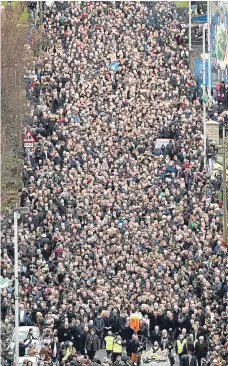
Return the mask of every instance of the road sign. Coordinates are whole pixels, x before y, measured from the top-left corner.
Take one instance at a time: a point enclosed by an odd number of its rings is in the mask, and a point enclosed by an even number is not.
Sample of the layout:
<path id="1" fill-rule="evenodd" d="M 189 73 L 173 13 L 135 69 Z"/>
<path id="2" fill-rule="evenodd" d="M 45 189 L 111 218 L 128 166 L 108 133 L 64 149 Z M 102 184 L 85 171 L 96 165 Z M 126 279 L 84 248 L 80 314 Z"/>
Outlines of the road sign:
<path id="1" fill-rule="evenodd" d="M 24 147 L 27 148 L 33 148 L 34 144 L 33 142 L 31 143 L 24 143 Z"/>
<path id="2" fill-rule="evenodd" d="M 111 62 L 110 65 L 110 70 L 115 71 L 117 71 L 119 67 L 119 63 L 115 61 L 113 62 Z"/>
<path id="3" fill-rule="evenodd" d="M 24 137 L 23 142 L 25 147 L 33 147 L 33 144 L 37 143 L 36 142 L 36 141 L 32 134 L 30 130 L 27 130 Z"/>
<path id="4" fill-rule="evenodd" d="M 116 53 L 111 53 L 109 57 L 111 61 L 111 62 L 115 62 L 117 58 L 116 55 Z"/>

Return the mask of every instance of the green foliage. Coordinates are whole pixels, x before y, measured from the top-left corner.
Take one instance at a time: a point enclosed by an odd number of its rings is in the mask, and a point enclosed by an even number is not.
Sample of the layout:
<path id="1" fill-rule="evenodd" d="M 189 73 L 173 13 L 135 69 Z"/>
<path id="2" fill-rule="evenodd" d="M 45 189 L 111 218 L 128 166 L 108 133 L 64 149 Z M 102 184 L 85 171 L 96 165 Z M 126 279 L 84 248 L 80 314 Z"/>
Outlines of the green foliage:
<path id="1" fill-rule="evenodd" d="M 24 10 L 21 12 L 21 16 L 20 17 L 23 22 L 28 20 L 29 19 L 29 15 L 28 8 L 25 6 Z M 17 7 L 18 3 L 18 1 L 11 1 L 10 4 L 13 9 L 15 9 Z M 1 2 L 3 6 L 7 6 L 8 1 L 7 3 L 7 1 L 3 1 Z"/>
<path id="2" fill-rule="evenodd" d="M 188 8 L 189 6 L 189 2 L 187 1 L 175 1 L 175 4 L 177 8 Z"/>

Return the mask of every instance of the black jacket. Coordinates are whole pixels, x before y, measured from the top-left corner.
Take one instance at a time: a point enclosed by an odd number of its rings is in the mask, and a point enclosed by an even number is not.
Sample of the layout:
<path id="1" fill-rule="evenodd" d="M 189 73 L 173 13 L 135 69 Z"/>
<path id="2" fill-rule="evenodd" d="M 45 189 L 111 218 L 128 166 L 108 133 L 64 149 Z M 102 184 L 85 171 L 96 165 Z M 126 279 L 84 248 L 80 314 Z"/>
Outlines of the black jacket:
<path id="1" fill-rule="evenodd" d="M 85 348 L 86 341 L 88 334 L 89 333 L 87 333 L 83 330 L 80 335 L 80 346 L 81 348 Z"/>
<path id="2" fill-rule="evenodd" d="M 162 335 L 161 332 L 162 331 L 154 332 L 156 331 L 152 331 L 151 334 L 151 339 L 152 343 L 157 342 L 160 344 Z"/>
<path id="3" fill-rule="evenodd" d="M 60 348 L 60 344 L 58 341 L 56 344 L 57 351 L 56 355 L 57 359 L 59 356 Z M 55 342 L 51 342 L 50 344 L 51 350 L 52 355 L 53 353 Z"/>
<path id="4" fill-rule="evenodd" d="M 181 358 L 182 362 L 182 366 L 197 366 L 197 361 L 195 357 L 196 356 L 183 355 Z"/>
<path id="5" fill-rule="evenodd" d="M 20 342 L 19 347 L 19 357 L 24 357 L 25 355 L 25 351 L 27 347 L 29 347 L 30 344 L 32 340 L 29 340 L 31 341 L 27 344 L 21 344 Z"/>
<path id="6" fill-rule="evenodd" d="M 60 343 L 63 342 L 71 340 L 71 329 L 70 327 L 66 328 L 65 326 L 60 326 L 58 330 L 58 336 Z"/>
<path id="7" fill-rule="evenodd" d="M 110 317 L 112 324 L 112 332 L 115 333 L 119 332 L 120 323 L 120 319 L 119 314 L 114 314 L 112 313 Z"/>
<path id="8" fill-rule="evenodd" d="M 88 334 L 87 338 L 86 339 L 85 348 L 87 351 L 91 351 L 96 352 L 99 348 L 99 338 L 96 334 L 94 335 Z"/>
<path id="9" fill-rule="evenodd" d="M 94 321 L 94 330 L 95 328 L 96 332 L 101 333 L 104 329 L 105 325 L 104 320 L 103 318 L 96 318 Z"/>
<path id="10" fill-rule="evenodd" d="M 195 353 L 198 359 L 199 358 L 205 358 L 207 354 L 208 348 L 206 343 L 205 342 L 201 343 L 198 341 L 195 345 Z"/>
<path id="11" fill-rule="evenodd" d="M 148 314 L 150 321 L 150 327 L 151 331 L 153 331 L 155 327 L 155 326 L 159 326 L 160 328 L 162 321 L 162 317 L 158 315 L 155 318 L 154 314 Z"/>

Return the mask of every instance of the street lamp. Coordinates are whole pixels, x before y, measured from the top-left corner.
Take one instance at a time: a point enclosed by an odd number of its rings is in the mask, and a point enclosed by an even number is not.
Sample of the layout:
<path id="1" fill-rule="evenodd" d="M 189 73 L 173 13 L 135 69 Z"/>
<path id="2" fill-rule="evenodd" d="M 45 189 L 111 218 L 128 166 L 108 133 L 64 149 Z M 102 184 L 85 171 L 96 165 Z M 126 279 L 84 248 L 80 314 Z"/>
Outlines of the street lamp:
<path id="1" fill-rule="evenodd" d="M 192 47 L 192 39 L 191 34 L 192 28 L 191 30 L 192 22 L 191 23 L 192 16 L 191 1 L 188 1 L 189 9 L 189 51 L 191 51 Z"/>
<path id="2" fill-rule="evenodd" d="M 19 365 L 19 314 L 19 310 L 18 297 L 19 293 L 18 272 L 18 222 L 19 214 L 22 213 L 28 213 L 29 209 L 28 207 L 17 207 L 13 210 L 14 214 L 14 258 L 15 262 L 14 265 L 15 287 L 14 291 L 15 303 L 15 357 L 16 365 Z"/>
<path id="3" fill-rule="evenodd" d="M 205 171 L 207 167 L 206 154 L 206 100 L 205 102 L 206 94 L 206 58 L 205 47 L 206 35 L 207 23 L 206 23 L 204 24 L 203 25 L 203 133 L 204 145 L 203 143 L 204 149 L 204 167 Z"/>
<path id="4" fill-rule="evenodd" d="M 211 35 L 210 31 L 211 21 L 211 2 L 208 0 L 207 3 L 207 13 L 208 31 L 208 93 L 209 99 L 211 102 L 211 97 L 212 81 L 212 77 L 211 52 L 211 44 L 210 46 L 211 38 L 210 40 Z"/>
<path id="5" fill-rule="evenodd" d="M 223 127 L 223 140 L 222 138 L 223 146 L 223 184 L 222 182 L 223 190 L 223 238 L 225 243 L 227 243 L 227 201 L 226 182 L 226 132 L 227 122 L 228 121 L 224 120 L 222 125 Z"/>

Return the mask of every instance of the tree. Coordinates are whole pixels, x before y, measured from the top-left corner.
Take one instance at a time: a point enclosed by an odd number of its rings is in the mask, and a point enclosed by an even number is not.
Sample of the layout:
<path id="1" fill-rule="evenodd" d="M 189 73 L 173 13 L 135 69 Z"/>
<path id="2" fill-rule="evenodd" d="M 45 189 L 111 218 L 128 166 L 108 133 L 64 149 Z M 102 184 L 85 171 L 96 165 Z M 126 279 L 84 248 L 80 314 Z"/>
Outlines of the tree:
<path id="1" fill-rule="evenodd" d="M 2 118 L 1 137 L 1 170 L 2 204 L 3 208 L 12 198 L 16 198 L 18 189 L 22 184 L 20 177 L 20 173 L 23 162 L 22 157 L 22 142 L 23 120 L 23 116 L 26 100 L 23 91 L 23 76 L 26 68 L 31 62 L 32 56 L 27 43 L 26 38 L 28 30 L 28 18 L 25 3 L 21 2 L 17 2 L 14 7 L 8 6 L 4 7 L 1 13 L 1 114 Z"/>

